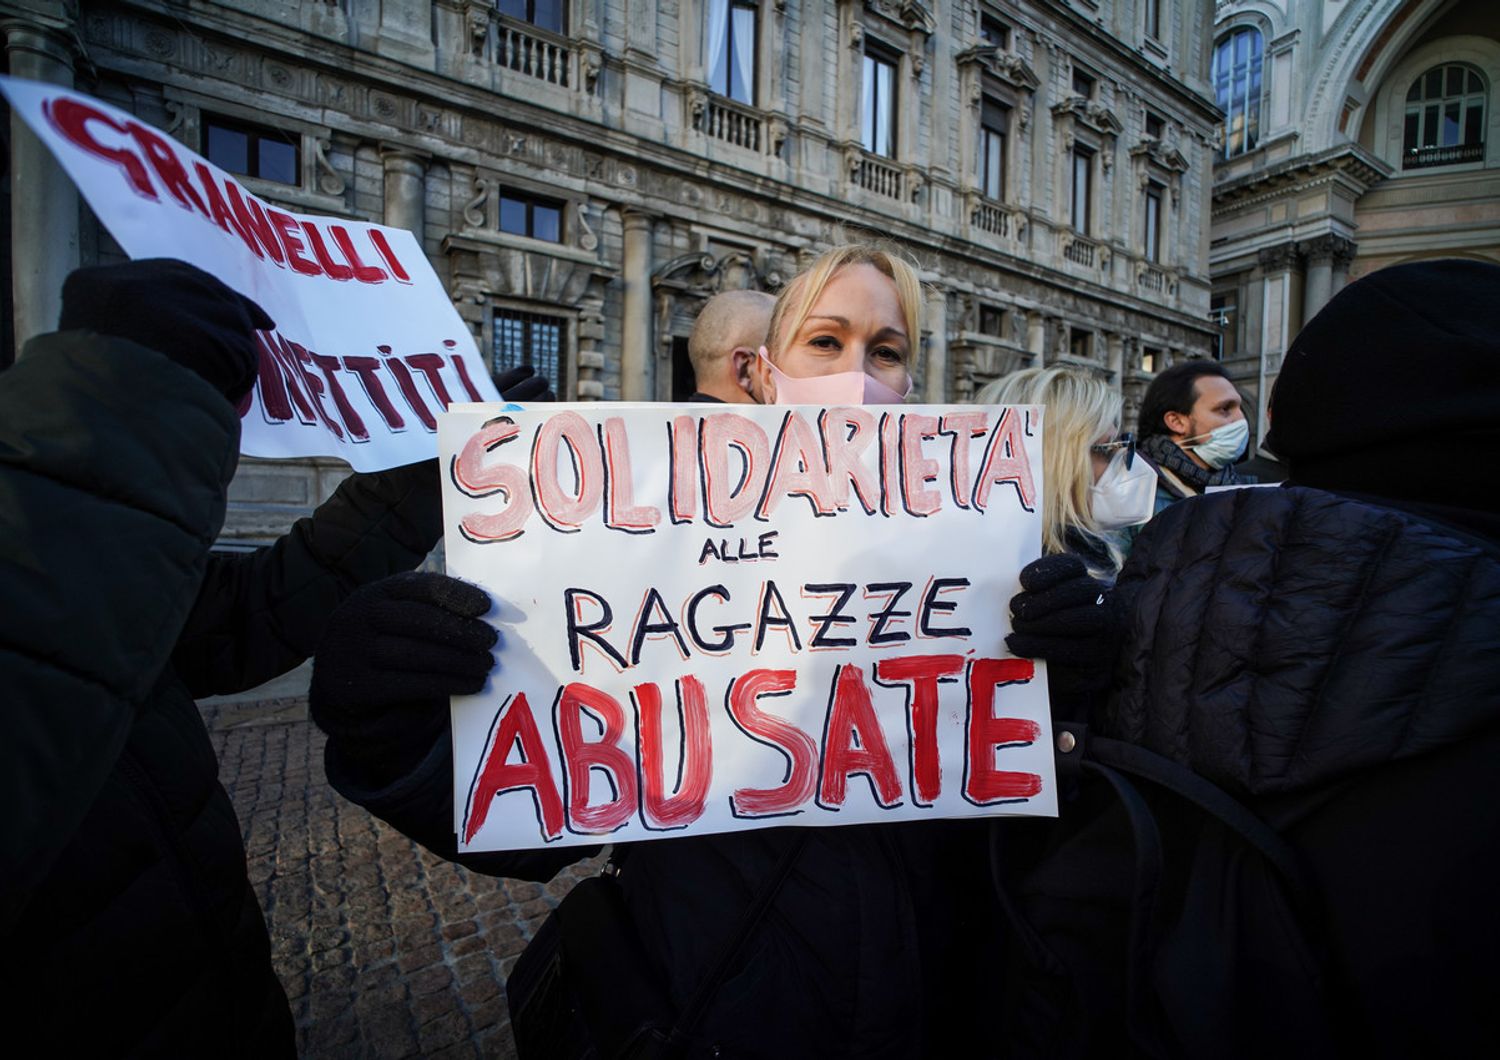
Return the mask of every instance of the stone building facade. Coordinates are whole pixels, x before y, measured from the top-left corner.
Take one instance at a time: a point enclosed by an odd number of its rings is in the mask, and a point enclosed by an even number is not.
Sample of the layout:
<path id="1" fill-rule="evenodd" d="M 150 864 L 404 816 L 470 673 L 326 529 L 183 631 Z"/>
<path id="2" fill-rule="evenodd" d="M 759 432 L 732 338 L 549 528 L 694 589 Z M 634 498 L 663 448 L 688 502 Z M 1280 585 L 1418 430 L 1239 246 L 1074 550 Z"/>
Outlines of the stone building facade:
<path id="1" fill-rule="evenodd" d="M 1218 0 L 1210 74 L 1227 116 L 1214 172 L 1211 239 L 1214 319 L 1222 325 L 1222 357 L 1255 405 L 1256 438 L 1266 429 L 1265 401 L 1287 347 L 1303 324 L 1348 280 L 1391 264 L 1423 258 L 1461 256 L 1500 262 L 1500 8 L 1493 0 Z"/>
<path id="2" fill-rule="evenodd" d="M 820 250 L 844 237 L 878 232 L 907 246 L 930 286 L 915 391 L 925 400 L 964 400 L 987 380 L 1027 364 L 1076 360 L 1110 374 L 1133 412 L 1150 374 L 1177 357 L 1209 355 L 1218 337 L 1209 317 L 1208 213 L 1217 117 L 1207 76 L 1214 13 L 1203 0 L 323 0 L 186 0 L 0 0 L 10 73 L 70 84 L 135 113 L 202 153 L 228 150 L 254 192 L 296 210 L 380 221 L 414 230 L 481 348 L 499 368 L 525 357 L 549 370 L 567 399 L 676 400 L 691 391 L 685 339 L 703 299 L 726 287 L 776 288 Z M 9 258 L 16 344 L 56 320 L 56 290 L 68 267 L 119 253 L 24 130 L 12 125 Z M 232 537 L 260 541 L 324 492 L 341 472 L 316 460 L 299 469 L 247 461 L 236 481 Z"/>

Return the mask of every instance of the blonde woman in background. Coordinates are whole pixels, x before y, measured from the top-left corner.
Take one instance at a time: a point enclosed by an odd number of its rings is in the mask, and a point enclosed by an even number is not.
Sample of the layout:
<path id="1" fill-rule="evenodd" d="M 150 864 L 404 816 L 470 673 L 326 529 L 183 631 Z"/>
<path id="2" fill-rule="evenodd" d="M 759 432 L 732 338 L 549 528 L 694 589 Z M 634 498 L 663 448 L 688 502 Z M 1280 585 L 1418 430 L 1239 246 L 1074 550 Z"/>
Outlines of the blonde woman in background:
<path id="1" fill-rule="evenodd" d="M 1115 649 L 1115 617 L 1109 596 L 1128 544 L 1122 532 L 1150 519 L 1155 495 L 1155 474 L 1145 460 L 1136 458 L 1132 437 L 1120 434 L 1122 399 L 1100 374 L 1068 364 L 1021 370 L 984 386 L 975 398 L 982 404 L 1043 404 L 1043 557 L 1021 570 L 1022 592 L 1012 599 L 1013 630 L 1006 643 L 1017 656 L 1047 660 L 1053 715 L 1060 719 L 1085 721 L 1107 691 Z"/>

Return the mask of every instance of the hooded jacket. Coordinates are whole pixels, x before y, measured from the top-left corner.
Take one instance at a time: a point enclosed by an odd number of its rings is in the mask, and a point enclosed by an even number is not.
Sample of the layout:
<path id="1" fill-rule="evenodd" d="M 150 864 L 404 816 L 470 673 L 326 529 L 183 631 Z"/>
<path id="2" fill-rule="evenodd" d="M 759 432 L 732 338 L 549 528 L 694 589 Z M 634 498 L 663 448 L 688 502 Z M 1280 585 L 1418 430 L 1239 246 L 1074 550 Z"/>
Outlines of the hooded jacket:
<path id="1" fill-rule="evenodd" d="M 1341 1048 L 1364 1055 L 1459 1055 L 1495 1031 L 1500 910 L 1492 894 L 1500 873 L 1500 807 L 1490 787 L 1500 745 L 1500 544 L 1462 530 L 1310 488 L 1235 491 L 1175 505 L 1148 524 L 1118 582 L 1132 603 L 1121 671 L 1099 730 L 1187 765 L 1241 801 L 1279 831 L 1301 858 L 1319 902 L 1312 935 L 1325 960 L 1323 1011 Z M 1246 960 L 1255 938 L 1206 959 L 1185 939 L 1161 953 L 1163 974 L 1207 976 L 1210 965 L 1224 970 L 1223 1013 L 1168 1012 L 1186 1043 L 1198 1032 L 1223 1055 L 1235 1044 L 1215 1034 L 1251 1012 L 1283 1012 L 1307 998 L 1277 998 L 1278 984 Z M 1250 1023 L 1275 1028 L 1276 1017 Z"/>
<path id="2" fill-rule="evenodd" d="M 428 465 L 349 479 L 330 500 L 272 547 L 252 555 L 210 555 L 238 454 L 238 421 L 231 406 L 207 383 L 162 355 L 132 343 L 81 331 L 38 338 L 0 379 L 0 763 L 0 936 L 6 954 L 0 984 L 8 1044 L 26 1054 L 276 1057 L 294 1052 L 291 1012 L 271 967 L 269 938 L 247 876 L 239 823 L 217 775 L 217 761 L 193 696 L 251 688 L 295 666 L 311 652 L 329 611 L 358 584 L 418 564 L 441 533 L 436 476 Z"/>

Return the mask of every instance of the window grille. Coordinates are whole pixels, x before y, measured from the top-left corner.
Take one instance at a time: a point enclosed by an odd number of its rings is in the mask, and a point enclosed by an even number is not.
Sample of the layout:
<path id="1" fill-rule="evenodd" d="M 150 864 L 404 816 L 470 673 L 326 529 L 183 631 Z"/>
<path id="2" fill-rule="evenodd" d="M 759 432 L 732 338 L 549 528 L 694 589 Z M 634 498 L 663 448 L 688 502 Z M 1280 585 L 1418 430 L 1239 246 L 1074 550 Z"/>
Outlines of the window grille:
<path id="1" fill-rule="evenodd" d="M 548 380 L 555 394 L 564 395 L 566 380 L 567 319 L 548 315 L 496 307 L 494 311 L 491 355 L 489 368 L 493 377 L 523 365 L 532 367 L 538 375 Z"/>
<path id="2" fill-rule="evenodd" d="M 1219 107 L 1225 114 L 1224 158 L 1230 158 L 1252 150 L 1258 145 L 1262 91 L 1263 39 L 1259 31 L 1251 28 L 1241 28 L 1221 39 L 1215 47 L 1211 74 Z"/>
<path id="3" fill-rule="evenodd" d="M 1484 160 L 1484 131 L 1487 91 L 1483 76 L 1467 64 L 1444 64 L 1428 70 L 1415 80 L 1407 94 L 1404 122 L 1402 169 L 1414 169 Z"/>

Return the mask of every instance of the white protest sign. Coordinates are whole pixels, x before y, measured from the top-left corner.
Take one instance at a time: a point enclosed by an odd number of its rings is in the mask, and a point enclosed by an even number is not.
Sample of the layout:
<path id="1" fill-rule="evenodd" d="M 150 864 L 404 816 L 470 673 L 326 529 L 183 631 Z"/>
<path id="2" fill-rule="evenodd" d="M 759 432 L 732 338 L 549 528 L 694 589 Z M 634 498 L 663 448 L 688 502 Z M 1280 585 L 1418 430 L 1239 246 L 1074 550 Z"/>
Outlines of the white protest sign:
<path id="1" fill-rule="evenodd" d="M 494 401 L 499 397 L 467 330 L 411 232 L 362 222 L 290 213 L 249 194 L 229 174 L 131 115 L 82 94 L 45 84 L 0 77 L 0 91 L 58 160 L 104 225 L 131 258 L 172 257 L 198 266 L 259 303 L 277 323 L 274 331 L 262 333 L 258 387 L 242 405 L 242 452 L 260 457 L 335 456 L 366 472 L 434 456 L 437 414 L 451 401 Z"/>
<path id="2" fill-rule="evenodd" d="M 959 406 L 795 407 L 582 404 L 450 411 L 440 421 L 448 573 L 484 586 L 495 601 L 498 664 L 482 694 L 453 700 L 455 830 L 463 850 L 515 849 L 742 830 L 775 825 L 824 825 L 997 814 L 1053 815 L 1057 810 L 1044 668 L 1010 656 L 1003 644 L 1020 568 L 1040 554 L 1041 408 Z"/>

